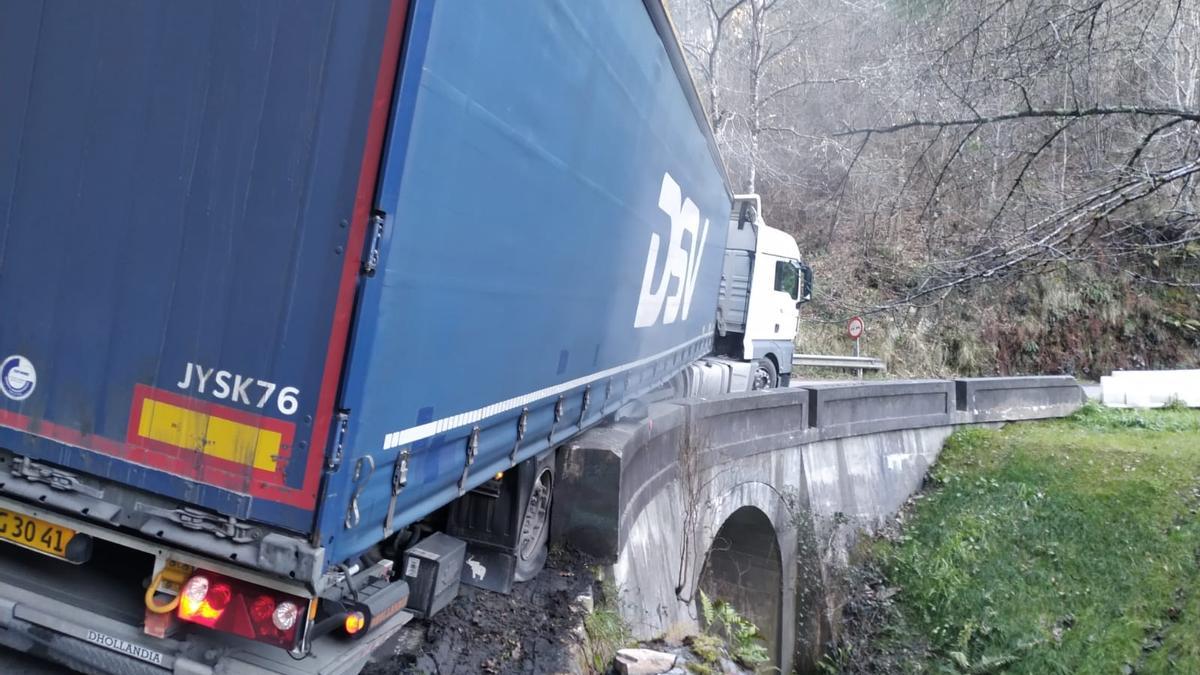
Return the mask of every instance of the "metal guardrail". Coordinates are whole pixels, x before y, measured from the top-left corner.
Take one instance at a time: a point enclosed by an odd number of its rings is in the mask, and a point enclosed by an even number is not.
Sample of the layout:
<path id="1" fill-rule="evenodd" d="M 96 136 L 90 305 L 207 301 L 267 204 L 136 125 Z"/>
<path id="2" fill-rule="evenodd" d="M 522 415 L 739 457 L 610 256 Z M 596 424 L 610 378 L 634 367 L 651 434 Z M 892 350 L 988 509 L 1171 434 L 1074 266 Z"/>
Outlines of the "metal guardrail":
<path id="1" fill-rule="evenodd" d="M 886 367 L 882 360 L 874 357 L 801 354 L 793 354 L 793 366 L 808 366 L 819 367 L 885 371 Z"/>

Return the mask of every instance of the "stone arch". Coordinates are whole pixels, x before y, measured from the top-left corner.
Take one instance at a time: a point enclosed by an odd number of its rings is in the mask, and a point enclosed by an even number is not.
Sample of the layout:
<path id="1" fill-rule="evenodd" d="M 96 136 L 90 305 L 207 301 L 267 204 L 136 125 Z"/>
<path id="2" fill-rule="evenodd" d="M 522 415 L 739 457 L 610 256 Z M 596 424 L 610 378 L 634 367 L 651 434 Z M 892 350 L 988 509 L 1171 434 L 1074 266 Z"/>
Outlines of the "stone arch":
<path id="1" fill-rule="evenodd" d="M 700 574 L 699 589 L 711 598 L 723 600 L 732 604 L 740 614 L 754 622 L 766 640 L 772 664 L 777 666 L 782 662 L 784 593 L 785 589 L 784 562 L 775 528 L 766 514 L 755 506 L 742 506 L 733 512 L 724 522 L 713 538 Z"/>

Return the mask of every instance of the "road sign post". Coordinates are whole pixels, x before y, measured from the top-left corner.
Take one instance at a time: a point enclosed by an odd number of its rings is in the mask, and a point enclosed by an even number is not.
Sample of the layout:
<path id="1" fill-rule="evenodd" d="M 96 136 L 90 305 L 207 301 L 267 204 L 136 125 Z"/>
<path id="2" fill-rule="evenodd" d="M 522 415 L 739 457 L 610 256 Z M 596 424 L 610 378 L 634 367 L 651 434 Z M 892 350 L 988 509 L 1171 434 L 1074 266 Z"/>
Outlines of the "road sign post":
<path id="1" fill-rule="evenodd" d="M 860 357 L 860 339 L 865 329 L 865 322 L 861 317 L 855 316 L 850 319 L 847 325 L 847 334 L 853 341 L 853 356 Z M 863 377 L 863 369 L 859 368 L 857 371 L 857 376 L 860 381 Z"/>

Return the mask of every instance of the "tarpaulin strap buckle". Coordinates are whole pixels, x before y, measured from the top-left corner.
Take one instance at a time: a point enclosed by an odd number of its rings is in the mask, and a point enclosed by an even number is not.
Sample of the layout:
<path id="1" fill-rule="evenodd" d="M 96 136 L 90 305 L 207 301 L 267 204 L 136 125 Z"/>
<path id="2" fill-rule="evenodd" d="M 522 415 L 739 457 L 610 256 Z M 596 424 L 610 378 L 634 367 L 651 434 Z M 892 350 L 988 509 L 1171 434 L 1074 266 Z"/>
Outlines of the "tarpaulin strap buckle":
<path id="1" fill-rule="evenodd" d="M 406 446 L 398 455 L 393 468 L 391 484 L 391 494 L 384 529 L 384 537 L 390 536 L 394 530 L 395 507 L 399 494 L 407 484 L 409 467 L 410 449 Z"/>
<path id="2" fill-rule="evenodd" d="M 528 407 L 523 407 L 517 422 L 517 432 L 515 441 L 509 458 L 511 467 L 516 464 L 518 453 L 527 428 L 528 413 L 529 411 Z"/>
<path id="3" fill-rule="evenodd" d="M 467 442 L 466 459 L 461 477 L 458 484 L 459 492 L 459 496 L 465 495 L 465 488 L 470 468 L 474 463 L 478 453 L 480 429 L 477 425 L 472 430 Z"/>
<path id="4" fill-rule="evenodd" d="M 368 482 L 375 469 L 375 462 L 372 455 L 365 455 L 356 462 L 353 480 L 355 484 L 355 490 L 352 495 L 344 523 L 346 530 L 355 527 L 360 521 L 360 513 L 358 503 L 358 499 Z M 364 463 L 368 465 L 366 475 L 363 475 Z"/>

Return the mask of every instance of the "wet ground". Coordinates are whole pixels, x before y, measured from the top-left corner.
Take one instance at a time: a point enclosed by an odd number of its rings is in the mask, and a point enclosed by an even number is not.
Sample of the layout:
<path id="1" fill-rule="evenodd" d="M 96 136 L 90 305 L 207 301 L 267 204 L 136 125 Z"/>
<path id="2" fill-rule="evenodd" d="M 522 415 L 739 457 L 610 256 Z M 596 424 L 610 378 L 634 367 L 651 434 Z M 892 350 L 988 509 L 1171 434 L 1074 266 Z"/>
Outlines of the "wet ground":
<path id="1" fill-rule="evenodd" d="M 552 551 L 545 569 L 534 581 L 515 585 L 510 596 L 463 586 L 457 599 L 430 621 L 414 621 L 403 630 L 392 657 L 368 666 L 363 675 L 390 675 L 414 673 L 558 673 L 575 671 L 573 647 L 579 642 L 576 630 L 583 622 L 584 609 L 576 598 L 591 591 L 593 580 L 587 561 L 579 556 L 561 551 Z"/>

